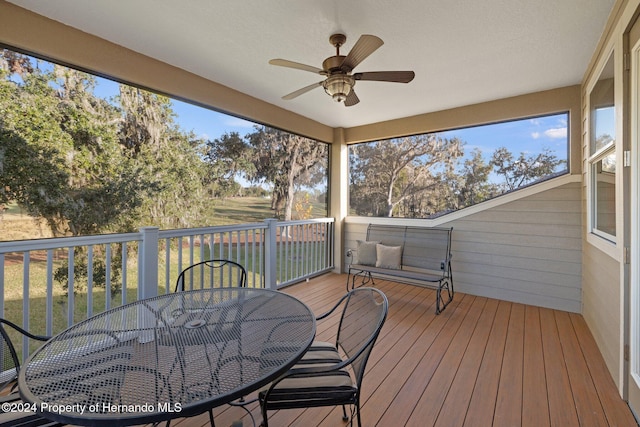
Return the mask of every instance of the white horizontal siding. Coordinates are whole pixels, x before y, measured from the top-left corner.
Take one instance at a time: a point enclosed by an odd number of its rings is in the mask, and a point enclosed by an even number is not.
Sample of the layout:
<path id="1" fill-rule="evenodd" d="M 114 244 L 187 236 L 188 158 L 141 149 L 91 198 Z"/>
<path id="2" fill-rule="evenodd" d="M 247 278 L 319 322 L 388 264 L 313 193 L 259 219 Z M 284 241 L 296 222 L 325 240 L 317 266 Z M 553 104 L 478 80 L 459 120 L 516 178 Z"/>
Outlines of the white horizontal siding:
<path id="1" fill-rule="evenodd" d="M 530 194 L 522 190 L 522 198 L 515 198 L 513 192 L 505 203 L 490 202 L 485 210 L 479 209 L 483 204 L 475 206 L 473 213 L 466 215 L 457 214 L 455 219 L 446 223 L 446 217 L 439 219 L 437 226 L 453 227 L 452 243 L 453 255 L 452 263 L 455 289 L 465 293 L 575 312 L 581 312 L 582 243 L 581 232 L 582 215 L 581 208 L 581 183 L 560 181 L 560 185 Z M 345 249 L 355 249 L 357 239 L 365 239 L 367 223 L 360 218 L 351 221 L 347 218 L 345 230 Z M 396 219 L 371 218 L 371 221 L 393 223 Z M 416 225 L 435 225 L 426 220 L 414 220 Z M 403 225 L 407 225 L 406 220 L 401 220 Z"/>

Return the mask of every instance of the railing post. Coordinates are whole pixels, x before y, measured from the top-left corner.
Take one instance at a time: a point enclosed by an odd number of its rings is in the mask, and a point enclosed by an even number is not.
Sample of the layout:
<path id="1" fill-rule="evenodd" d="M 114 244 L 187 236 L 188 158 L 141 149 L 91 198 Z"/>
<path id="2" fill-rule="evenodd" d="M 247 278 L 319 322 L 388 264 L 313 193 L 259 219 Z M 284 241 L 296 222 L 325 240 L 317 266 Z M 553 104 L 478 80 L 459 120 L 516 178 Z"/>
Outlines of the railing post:
<path id="1" fill-rule="evenodd" d="M 277 290 L 277 275 L 276 271 L 277 261 L 277 219 L 270 218 L 272 219 L 266 219 L 267 228 L 265 236 L 265 288 Z"/>
<path id="2" fill-rule="evenodd" d="M 158 289 L 158 243 L 159 227 L 143 227 L 139 229 L 142 234 L 142 240 L 140 244 L 139 253 L 138 291 L 137 296 L 138 300 L 152 297 L 157 295 Z"/>

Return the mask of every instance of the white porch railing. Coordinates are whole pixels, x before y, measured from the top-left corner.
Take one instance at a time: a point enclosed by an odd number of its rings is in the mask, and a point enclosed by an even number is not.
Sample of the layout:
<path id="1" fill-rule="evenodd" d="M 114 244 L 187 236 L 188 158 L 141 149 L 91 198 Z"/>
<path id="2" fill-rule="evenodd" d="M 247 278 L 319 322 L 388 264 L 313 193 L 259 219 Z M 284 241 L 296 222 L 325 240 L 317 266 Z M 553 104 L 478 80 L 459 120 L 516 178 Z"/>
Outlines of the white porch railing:
<path id="1" fill-rule="evenodd" d="M 243 264 L 247 270 L 249 286 L 276 288 L 304 280 L 333 268 L 334 220 L 330 218 L 282 222 L 272 219 L 260 223 L 172 230 L 160 230 L 154 227 L 143 227 L 136 233 L 0 242 L 0 315 L 22 325 L 26 329 L 36 333 L 50 335 L 97 313 L 131 301 L 173 291 L 178 274 L 188 266 L 207 259 L 226 258 Z M 23 340 L 22 354 L 28 354 L 29 343 Z"/>

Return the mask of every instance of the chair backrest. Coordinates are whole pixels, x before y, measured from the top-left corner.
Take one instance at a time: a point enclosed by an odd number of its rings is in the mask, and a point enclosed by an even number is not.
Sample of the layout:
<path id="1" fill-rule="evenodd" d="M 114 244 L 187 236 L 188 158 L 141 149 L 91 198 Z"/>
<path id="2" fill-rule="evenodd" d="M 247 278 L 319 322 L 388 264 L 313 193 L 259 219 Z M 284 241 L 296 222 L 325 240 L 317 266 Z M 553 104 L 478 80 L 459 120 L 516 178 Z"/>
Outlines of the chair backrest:
<path id="1" fill-rule="evenodd" d="M 247 274 L 245 268 L 241 265 L 233 261 L 222 259 L 214 259 L 195 264 L 183 270 L 178 277 L 175 292 L 197 289 L 229 287 L 247 287 Z"/>
<path id="2" fill-rule="evenodd" d="M 5 328 L 6 321 L 4 319 L 0 319 L 0 363 L 2 364 L 0 368 L 0 390 L 2 390 L 8 385 L 12 383 L 16 380 L 20 366 L 19 360 L 16 353 L 15 348 Z"/>
<path id="3" fill-rule="evenodd" d="M 33 334 L 23 329 L 14 323 L 0 317 L 0 363 L 3 363 L 0 367 L 0 390 L 4 389 L 7 385 L 16 381 L 20 367 L 19 359 L 13 343 L 8 332 L 7 327 L 26 337 L 40 341 L 46 341 L 51 337 Z"/>
<path id="4" fill-rule="evenodd" d="M 451 244 L 453 228 L 437 227 L 424 227 L 370 224 L 367 230 L 367 241 L 378 241 L 385 245 L 396 246 L 402 246 L 402 265 L 406 267 L 413 267 L 436 271 L 442 271 L 444 275 L 448 277 L 451 257 Z"/>
<path id="5" fill-rule="evenodd" d="M 351 365 L 355 375 L 358 389 L 360 389 L 365 367 L 374 344 L 386 319 L 388 308 L 388 301 L 384 293 L 374 288 L 361 287 L 353 290 L 347 294 L 346 301 L 341 318 L 337 336 L 337 344 L 351 361 Z"/>

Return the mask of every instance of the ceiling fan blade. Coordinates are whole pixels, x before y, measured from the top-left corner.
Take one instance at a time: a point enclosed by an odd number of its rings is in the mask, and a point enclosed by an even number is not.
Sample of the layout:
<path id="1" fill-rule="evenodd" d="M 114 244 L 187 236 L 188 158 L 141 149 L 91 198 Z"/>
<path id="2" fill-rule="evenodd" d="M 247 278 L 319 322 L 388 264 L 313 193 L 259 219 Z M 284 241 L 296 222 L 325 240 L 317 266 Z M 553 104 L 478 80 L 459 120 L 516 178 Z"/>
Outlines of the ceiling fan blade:
<path id="1" fill-rule="evenodd" d="M 322 69 L 312 66 L 291 61 L 282 59 L 273 59 L 269 61 L 269 64 L 274 65 L 291 68 L 307 71 L 318 74 L 326 74 L 326 72 Z"/>
<path id="2" fill-rule="evenodd" d="M 382 40 L 376 36 L 370 35 L 362 35 L 358 40 L 342 63 L 342 67 L 347 67 L 351 71 L 360 63 L 381 46 L 385 43 Z"/>
<path id="3" fill-rule="evenodd" d="M 310 91 L 315 88 L 321 86 L 323 82 L 322 81 L 307 86 L 297 90 L 293 92 L 282 97 L 283 100 L 290 100 L 295 98 L 305 93 Z"/>
<path id="4" fill-rule="evenodd" d="M 344 101 L 344 105 L 347 107 L 352 106 L 360 102 L 360 101 L 354 90 L 353 91 L 353 87 L 350 92 Z"/>
<path id="5" fill-rule="evenodd" d="M 377 72 L 365 72 L 352 74 L 355 80 L 383 81 L 388 82 L 409 83 L 415 77 L 415 73 L 412 71 L 381 71 Z"/>

